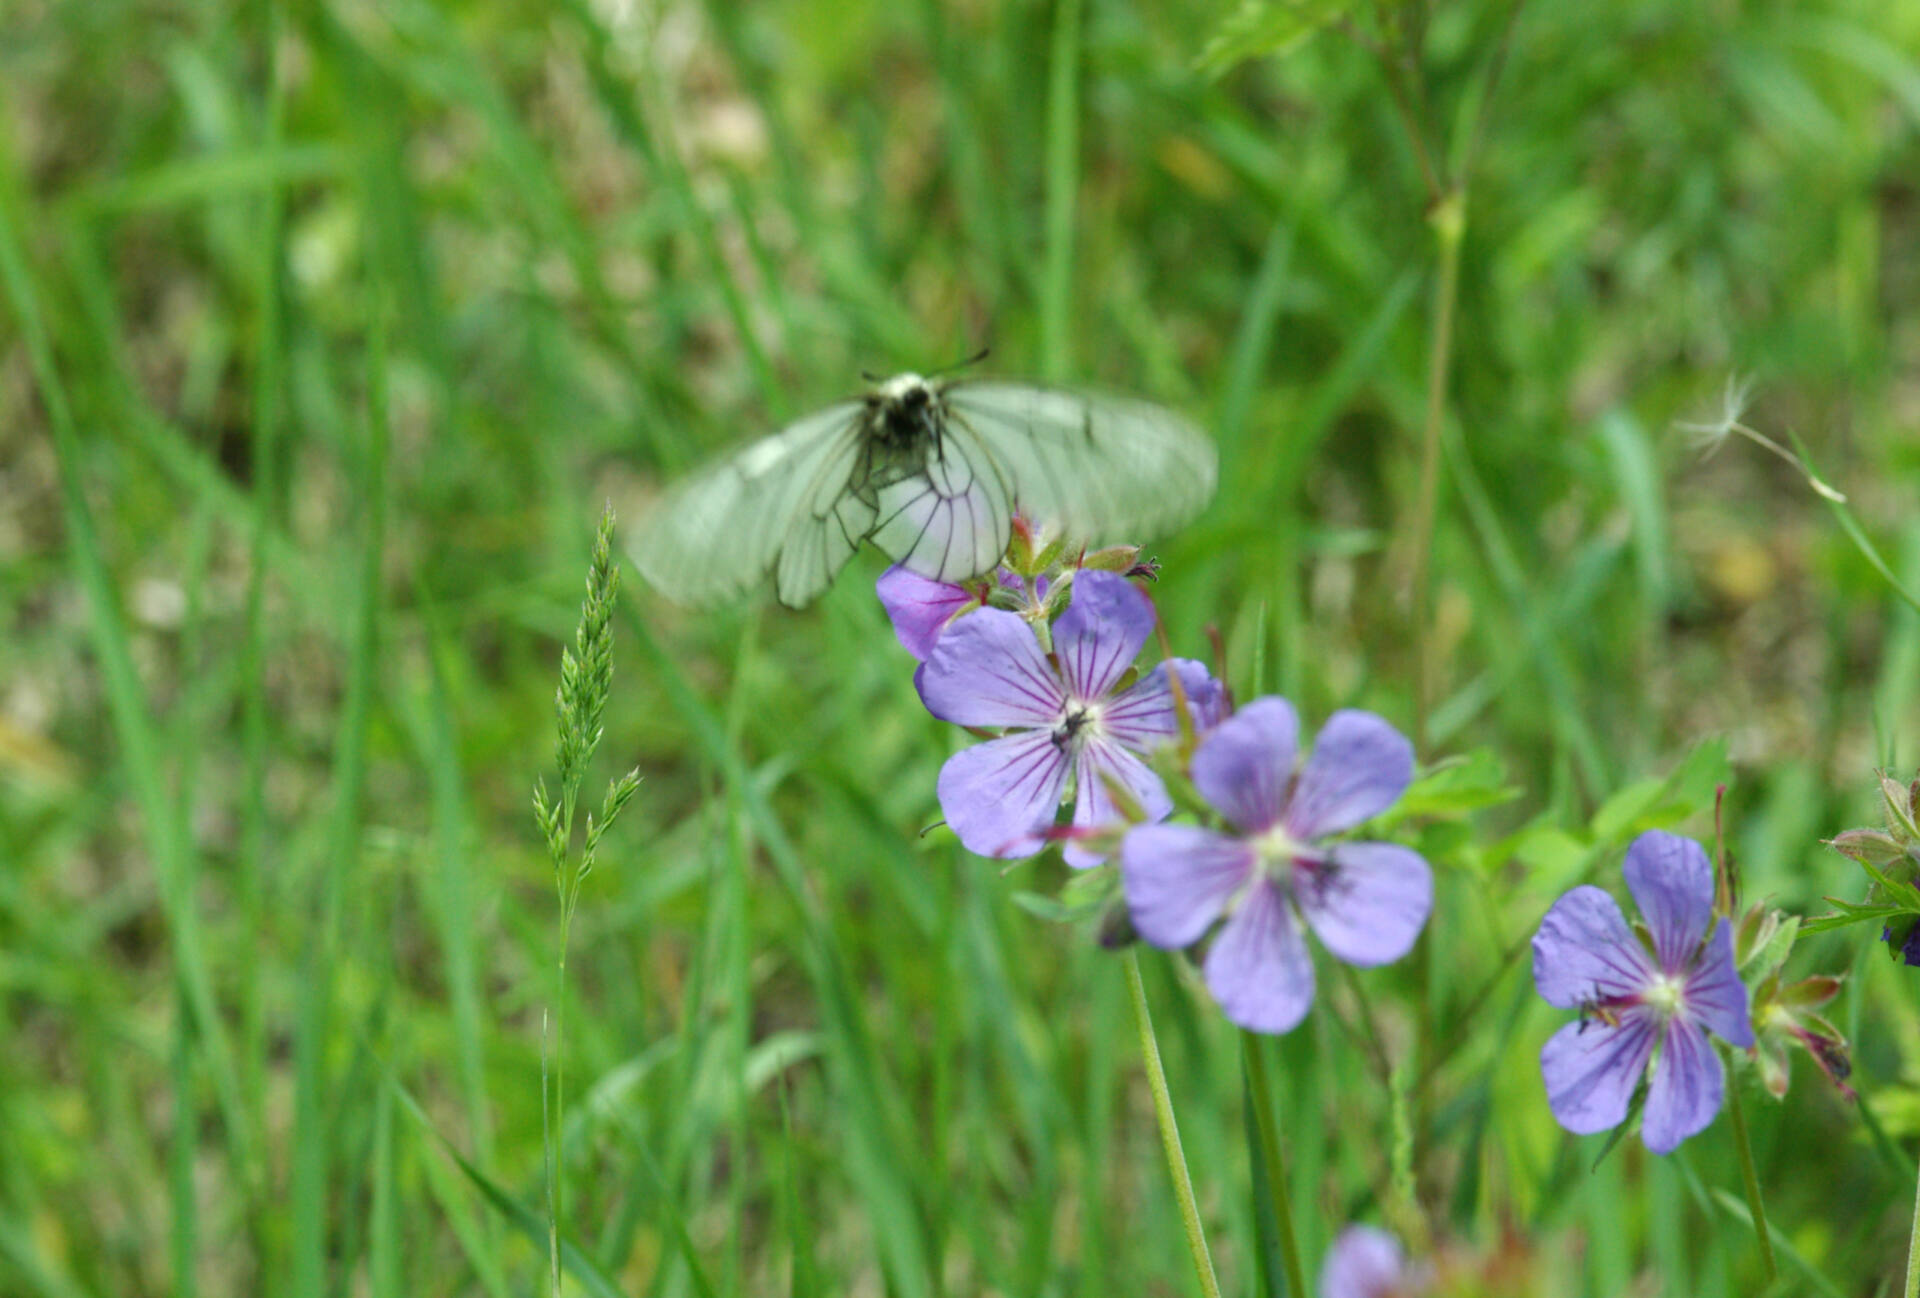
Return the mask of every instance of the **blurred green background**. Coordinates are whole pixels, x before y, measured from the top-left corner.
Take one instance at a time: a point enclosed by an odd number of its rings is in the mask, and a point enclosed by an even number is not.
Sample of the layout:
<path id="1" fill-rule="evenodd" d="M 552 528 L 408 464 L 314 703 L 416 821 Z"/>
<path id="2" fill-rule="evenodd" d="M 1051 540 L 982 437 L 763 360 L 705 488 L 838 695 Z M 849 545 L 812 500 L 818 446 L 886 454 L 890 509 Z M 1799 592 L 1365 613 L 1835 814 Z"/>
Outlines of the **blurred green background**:
<path id="1" fill-rule="evenodd" d="M 0 1294 L 527 1294 L 543 1287 L 541 1048 L 558 910 L 528 795 L 552 762 L 553 690 L 601 503 L 634 518 L 666 476 L 860 386 L 859 372 L 937 368 L 990 345 L 992 372 L 1120 387 L 1194 413 L 1219 441 L 1223 488 L 1205 516 L 1153 547 L 1173 651 L 1203 658 L 1215 627 L 1240 694 L 1280 688 L 1312 719 L 1355 704 L 1411 727 L 1422 661 L 1436 684 L 1424 758 L 1489 749 L 1519 796 L 1425 839 L 1443 870 L 1424 966 L 1433 1020 L 1420 1024 L 1411 966 L 1322 982 L 1322 1007 L 1273 1051 L 1303 1247 L 1313 1260 L 1348 1218 L 1378 1219 L 1391 1142 L 1387 1103 L 1348 1032 L 1362 994 L 1408 1067 L 1456 1045 L 1420 1093 L 1419 1196 L 1436 1231 L 1466 1251 L 1503 1250 L 1532 1293 L 1751 1294 L 1762 1289 L 1725 1120 L 1665 1160 L 1563 1136 L 1545 1111 L 1535 1052 L 1556 1024 L 1515 955 L 1592 847 L 1606 799 L 1710 744 L 1682 781 L 1691 832 L 1729 769 L 1728 833 L 1753 897 L 1812 912 L 1862 881 L 1817 839 L 1876 817 L 1871 768 L 1920 754 L 1920 630 L 1793 469 L 1736 440 L 1707 461 L 1672 424 L 1714 418 L 1730 380 L 1752 379 L 1751 424 L 1799 435 L 1898 573 L 1920 576 L 1920 7 L 1909 0 L 1625 0 L 1507 4 L 1349 6 L 1351 25 L 1211 77 L 1194 66 L 1228 9 L 1114 0 L 955 3 L 6 0 L 0 40 Z M 1052 858 L 1003 876 L 935 830 L 934 773 L 958 736 L 925 715 L 872 592 L 870 555 L 804 614 L 760 603 L 697 615 L 625 588 L 602 764 L 647 777 L 586 887 L 571 942 L 565 1218 L 583 1254 L 569 1291 L 640 1294 L 1167 1295 L 1193 1292 L 1114 957 L 1014 903 L 1062 882 Z M 1857 970 L 1834 1016 L 1853 1038 L 1866 1122 L 1800 1058 L 1784 1104 L 1746 1090 L 1760 1167 L 1793 1292 L 1885 1293 L 1904 1256 L 1920 1110 L 1915 984 L 1853 934 L 1804 942 L 1792 972 Z M 1227 1292 L 1263 1292 L 1236 1036 L 1165 957 L 1145 964 L 1193 1172 Z M 1437 256 L 1408 115 L 1467 197 L 1428 621 L 1409 594 Z M 1358 35 L 1419 51 L 1396 66 L 1408 114 Z"/>

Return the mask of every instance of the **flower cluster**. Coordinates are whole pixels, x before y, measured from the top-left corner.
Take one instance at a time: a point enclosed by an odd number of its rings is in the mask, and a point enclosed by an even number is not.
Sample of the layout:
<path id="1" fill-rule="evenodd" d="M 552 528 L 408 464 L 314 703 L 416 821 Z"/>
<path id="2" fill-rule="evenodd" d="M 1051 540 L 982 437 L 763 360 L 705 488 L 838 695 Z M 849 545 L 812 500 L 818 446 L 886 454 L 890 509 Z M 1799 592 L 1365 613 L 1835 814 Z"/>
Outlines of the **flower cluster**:
<path id="1" fill-rule="evenodd" d="M 1357 967 L 1384 965 L 1408 954 L 1433 910 L 1433 871 L 1415 848 L 1354 832 L 1398 803 L 1414 779 L 1413 746 L 1383 717 L 1354 709 L 1334 712 L 1303 756 L 1299 715 L 1284 697 L 1261 697 L 1235 710 L 1223 685 L 1198 661 L 1170 657 L 1142 674 L 1135 664 L 1157 624 L 1152 603 L 1132 578 L 1155 575 L 1130 548 L 1061 562 L 1064 546 L 1041 549 L 1023 524 L 1003 568 L 967 586 L 938 583 L 894 567 L 877 588 L 900 643 L 919 661 L 914 680 L 928 711 L 981 737 L 946 760 L 936 786 L 945 821 L 968 850 L 1001 860 L 1032 856 L 1057 841 L 1067 864 L 1083 871 L 1109 862 L 1132 934 L 1164 950 L 1198 948 L 1201 977 L 1227 1019 L 1251 1032 L 1286 1033 L 1303 1021 L 1316 995 L 1309 929 L 1331 957 Z M 1799 922 L 1757 906 L 1736 921 L 1733 892 L 1695 841 L 1650 829 L 1628 847 L 1623 876 L 1645 919 L 1631 925 L 1607 891 L 1582 884 L 1551 905 L 1532 940 L 1534 984 L 1550 1005 L 1579 1013 L 1546 1042 L 1539 1057 L 1550 1112 L 1571 1133 L 1611 1129 L 1639 1114 L 1646 1147 L 1664 1154 L 1711 1123 L 1725 1098 L 1725 1071 L 1709 1037 L 1749 1054 L 1773 1094 L 1785 1092 L 1787 1049 L 1805 1048 L 1844 1091 L 1847 1043 L 1817 1012 L 1840 988 L 1830 976 L 1784 984 L 1780 975 Z M 1886 926 L 1896 950 L 1918 949 L 1920 842 L 1913 790 L 1887 782 L 1888 831 L 1850 831 L 1834 841 L 1891 889 L 1906 887 L 1914 913 Z M 1386 1256 L 1373 1240 L 1358 1242 L 1354 1256 Z"/>
<path id="2" fill-rule="evenodd" d="M 992 736 L 946 760 L 937 793 L 947 823 L 969 850 L 994 858 L 1029 857 L 1057 838 L 1069 866 L 1101 865 L 1119 844 L 1121 885 L 1135 931 L 1154 946 L 1183 950 L 1223 920 L 1202 962 L 1207 983 L 1229 1020 L 1255 1031 L 1283 1033 L 1301 1022 L 1314 997 L 1314 967 L 1302 937 L 1303 922 L 1339 960 L 1367 967 L 1401 958 L 1416 940 L 1431 907 L 1432 877 L 1425 860 L 1405 846 L 1340 837 L 1394 804 L 1413 778 L 1413 749 L 1389 723 L 1367 712 L 1343 711 L 1328 720 L 1304 765 L 1298 762 L 1298 719 L 1287 700 L 1269 696 L 1229 715 L 1226 690 L 1197 660 L 1170 659 L 1139 676 L 1133 665 L 1156 624 L 1151 601 L 1117 570 L 1080 568 L 1050 573 L 1006 568 L 972 588 L 942 585 L 895 568 L 882 577 L 878 592 L 902 645 L 922 661 L 914 679 L 931 714 Z M 1208 824 L 1164 824 L 1175 800 L 1153 764 L 1170 754 L 1205 803 L 1193 809 Z M 1058 809 L 1070 797 L 1068 825 L 1056 825 Z M 1127 552 L 1115 566 L 1133 569 L 1137 557 Z"/>

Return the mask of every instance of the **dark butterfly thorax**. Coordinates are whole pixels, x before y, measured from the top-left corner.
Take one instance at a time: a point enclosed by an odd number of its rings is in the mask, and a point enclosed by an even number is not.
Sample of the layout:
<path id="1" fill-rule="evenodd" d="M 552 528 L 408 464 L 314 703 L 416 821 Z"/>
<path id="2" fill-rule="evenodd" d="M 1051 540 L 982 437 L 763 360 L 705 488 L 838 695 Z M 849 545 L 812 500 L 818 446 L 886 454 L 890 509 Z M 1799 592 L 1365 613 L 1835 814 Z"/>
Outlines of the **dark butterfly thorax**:
<path id="1" fill-rule="evenodd" d="M 940 456 L 947 412 L 939 390 L 918 376 L 909 374 L 894 377 L 864 396 L 860 450 L 849 479 L 849 489 L 871 503 L 872 494 L 886 487 L 924 472 L 929 461 Z"/>

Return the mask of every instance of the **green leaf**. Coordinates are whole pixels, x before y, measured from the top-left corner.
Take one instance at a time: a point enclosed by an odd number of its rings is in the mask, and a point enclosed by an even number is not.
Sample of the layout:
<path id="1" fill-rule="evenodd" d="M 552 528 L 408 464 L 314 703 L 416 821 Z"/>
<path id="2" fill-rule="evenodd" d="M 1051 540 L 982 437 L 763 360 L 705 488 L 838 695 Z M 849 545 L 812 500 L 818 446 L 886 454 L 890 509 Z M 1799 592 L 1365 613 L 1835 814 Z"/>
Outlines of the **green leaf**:
<path id="1" fill-rule="evenodd" d="M 1766 934 L 1750 958 L 1751 969 L 1762 976 L 1777 974 L 1789 957 L 1802 925 L 1802 920 L 1796 916 L 1782 916 L 1770 934 Z"/>
<path id="2" fill-rule="evenodd" d="M 1246 0 L 1221 23 L 1196 62 L 1197 69 L 1217 77 L 1246 61 L 1266 56 L 1283 54 L 1298 46 L 1324 26 L 1342 17 L 1354 4 L 1354 0 Z"/>
<path id="3" fill-rule="evenodd" d="M 1501 804 L 1520 796 L 1521 789 L 1508 782 L 1505 765 L 1490 749 L 1482 748 L 1461 756 L 1450 758 L 1421 772 L 1392 810 L 1393 820 L 1415 817 L 1458 819 L 1477 809 Z"/>
<path id="4" fill-rule="evenodd" d="M 1606 800 L 1592 818 L 1590 829 L 1595 844 L 1619 841 L 1650 828 L 1667 828 L 1712 805 L 1714 790 L 1729 779 L 1726 739 L 1718 738 L 1699 744 L 1664 780 L 1640 780 L 1622 789 Z"/>

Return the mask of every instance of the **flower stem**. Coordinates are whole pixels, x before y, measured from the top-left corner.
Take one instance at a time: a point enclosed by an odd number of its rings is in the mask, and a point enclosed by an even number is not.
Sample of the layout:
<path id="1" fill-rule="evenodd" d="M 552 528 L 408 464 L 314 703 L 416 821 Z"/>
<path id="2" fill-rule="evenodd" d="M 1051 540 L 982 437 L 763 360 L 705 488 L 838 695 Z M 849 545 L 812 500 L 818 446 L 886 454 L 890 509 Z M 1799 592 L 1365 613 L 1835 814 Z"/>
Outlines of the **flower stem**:
<path id="1" fill-rule="evenodd" d="M 1768 1282 L 1777 1279 L 1777 1269 L 1762 1197 L 1755 1169 L 1741 1100 L 1738 1078 L 1728 1075 L 1729 1109 L 1741 1165 L 1745 1191 Z M 1910 1258 L 1907 1298 L 1914 1298 L 1915 1278 Z M 1920 1217 L 1916 1217 L 1916 1225 L 1920 1227 Z"/>
<path id="2" fill-rule="evenodd" d="M 1414 548 L 1411 590 L 1414 603 L 1413 634 L 1416 656 L 1414 745 L 1417 751 L 1424 752 L 1437 672 L 1429 623 L 1431 619 L 1430 561 L 1437 510 L 1440 446 L 1444 423 L 1459 280 L 1460 252 L 1466 225 L 1465 193 L 1457 188 L 1439 199 L 1429 216 L 1437 244 L 1439 278 L 1433 303 L 1419 485 L 1411 531 Z"/>
<path id="3" fill-rule="evenodd" d="M 1289 1182 L 1272 1111 L 1272 1093 L 1260 1036 L 1242 1029 L 1242 1044 L 1260 1148 L 1276 1213 L 1280 1247 L 1286 1272 L 1287 1294 L 1303 1296 L 1307 1293 L 1292 1218 Z"/>
<path id="4" fill-rule="evenodd" d="M 1920 1186 L 1916 1186 L 1914 1218 L 1910 1232 L 1909 1252 L 1903 1293 L 1905 1298 L 1920 1298 Z"/>
<path id="5" fill-rule="evenodd" d="M 1129 947 L 1125 957 L 1127 981 L 1159 1130 L 1196 1274 L 1205 1298 L 1220 1298 L 1220 1290 L 1200 1220 L 1196 1200 L 1186 1163 L 1145 995 L 1137 951 Z"/>

